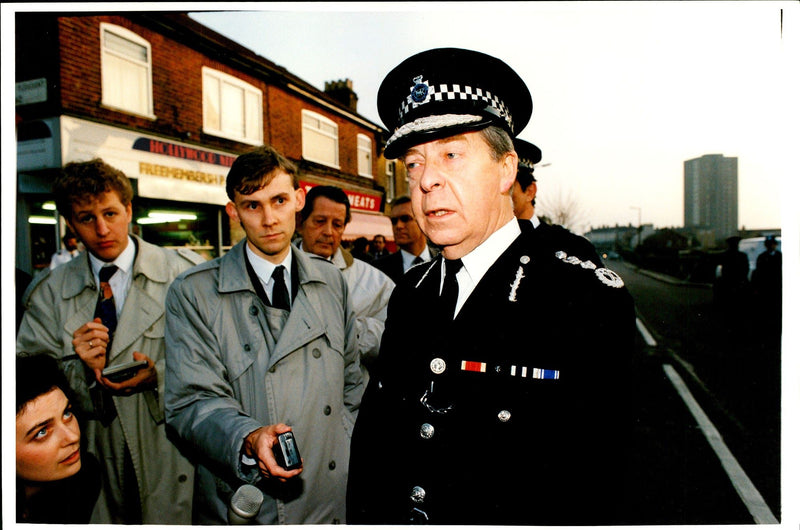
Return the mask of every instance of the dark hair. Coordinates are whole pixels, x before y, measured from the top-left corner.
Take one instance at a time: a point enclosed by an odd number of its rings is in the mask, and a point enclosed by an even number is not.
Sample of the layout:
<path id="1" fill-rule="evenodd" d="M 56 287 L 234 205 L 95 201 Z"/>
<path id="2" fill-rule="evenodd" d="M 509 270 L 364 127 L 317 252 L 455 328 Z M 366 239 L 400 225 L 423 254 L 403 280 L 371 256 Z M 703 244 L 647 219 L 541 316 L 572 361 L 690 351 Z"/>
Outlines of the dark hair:
<path id="1" fill-rule="evenodd" d="M 366 237 L 361 236 L 355 239 L 353 245 L 353 250 L 358 252 L 365 253 L 369 242 Z"/>
<path id="2" fill-rule="evenodd" d="M 295 189 L 299 187 L 297 166 L 271 146 L 261 146 L 237 157 L 233 163 L 226 178 L 226 192 L 229 199 L 233 202 L 235 192 L 245 195 L 249 195 L 269 184 L 277 170 L 282 170 L 292 177 L 293 185 Z"/>
<path id="3" fill-rule="evenodd" d="M 133 190 L 130 180 L 123 172 L 107 164 L 100 157 L 84 162 L 71 162 L 66 165 L 53 182 L 52 192 L 55 197 L 56 206 L 61 215 L 68 219 L 72 217 L 72 207 L 75 202 L 87 201 L 105 192 L 116 191 L 122 204 L 126 206 L 130 203 L 133 197 Z"/>
<path id="4" fill-rule="evenodd" d="M 523 191 L 527 190 L 528 187 L 536 181 L 533 175 L 533 170 L 527 168 L 519 167 L 517 173 L 516 179 L 520 186 Z M 531 200 L 531 204 L 535 206 L 535 198 Z"/>
<path id="5" fill-rule="evenodd" d="M 411 198 L 405 195 L 395 198 L 391 205 L 392 207 L 393 208 L 400 205 L 411 202 Z"/>
<path id="6" fill-rule="evenodd" d="M 28 403 L 56 388 L 61 389 L 70 400 L 72 396 L 69 385 L 55 358 L 45 354 L 28 355 L 17 355 L 16 360 L 16 414 L 23 412 Z"/>
<path id="7" fill-rule="evenodd" d="M 378 238 L 382 239 L 385 243 L 386 237 L 382 234 L 377 234 L 373 236 L 372 240 L 373 242 L 378 240 Z"/>
<path id="8" fill-rule="evenodd" d="M 334 186 L 315 186 L 306 193 L 306 198 L 304 206 L 300 213 L 300 225 L 308 219 L 313 211 L 316 198 L 323 197 L 335 202 L 346 206 L 345 225 L 349 223 L 351 219 L 350 203 L 346 194 L 341 188 Z"/>

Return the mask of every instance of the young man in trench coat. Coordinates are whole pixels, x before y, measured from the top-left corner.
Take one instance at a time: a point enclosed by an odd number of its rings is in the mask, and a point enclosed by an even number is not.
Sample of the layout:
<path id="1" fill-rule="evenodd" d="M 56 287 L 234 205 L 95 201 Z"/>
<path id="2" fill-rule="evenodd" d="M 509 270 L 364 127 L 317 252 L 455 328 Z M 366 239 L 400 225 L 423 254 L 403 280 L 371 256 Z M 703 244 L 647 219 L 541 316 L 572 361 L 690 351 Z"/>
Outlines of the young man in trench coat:
<path id="1" fill-rule="evenodd" d="M 57 358 L 76 395 L 81 418 L 87 420 L 85 431 L 89 451 L 97 456 L 102 468 L 102 489 L 90 522 L 124 524 L 190 524 L 194 467 L 167 438 L 164 417 L 165 329 L 164 302 L 169 285 L 179 273 L 204 260 L 192 251 L 162 249 L 128 233 L 132 214 L 133 189 L 126 175 L 100 160 L 69 163 L 53 184 L 58 210 L 87 249 L 83 255 L 36 277 L 23 299 L 26 309 L 17 338 L 16 352 L 23 355 L 47 353 Z M 95 317 L 100 289 L 99 270 L 112 264 L 118 268 L 109 280 L 117 322 L 114 332 Z M 148 365 L 126 381 L 115 383 L 100 375 L 102 370 L 135 360 L 146 360 Z"/>
<path id="2" fill-rule="evenodd" d="M 345 521 L 345 495 L 351 434 L 364 386 L 357 349 L 354 318 L 345 281 L 335 265 L 293 250 L 290 242 L 295 230 L 295 216 L 304 204 L 304 191 L 298 187 L 296 166 L 269 146 L 238 156 L 228 175 L 226 185 L 230 201 L 225 208 L 232 221 L 240 223 L 247 236 L 223 256 L 186 272 L 175 281 L 167 297 L 167 422 L 196 455 L 197 471 L 194 523 L 199 524 L 228 524 L 228 507 L 235 492 L 246 483 L 260 488 L 264 499 L 251 524 L 331 524 Z M 303 459 L 302 468 L 289 470 L 278 466 L 273 451 L 278 435 L 292 430 Z"/>

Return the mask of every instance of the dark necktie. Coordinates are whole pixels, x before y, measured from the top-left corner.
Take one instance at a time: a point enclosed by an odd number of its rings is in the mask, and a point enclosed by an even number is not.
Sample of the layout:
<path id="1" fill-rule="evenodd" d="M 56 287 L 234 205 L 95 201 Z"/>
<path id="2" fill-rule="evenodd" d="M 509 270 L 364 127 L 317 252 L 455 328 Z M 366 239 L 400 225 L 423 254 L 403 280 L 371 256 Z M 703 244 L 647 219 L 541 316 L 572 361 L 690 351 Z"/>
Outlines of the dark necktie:
<path id="1" fill-rule="evenodd" d="M 99 272 L 100 285 L 99 294 L 94 316 L 101 319 L 103 325 L 108 328 L 109 339 L 106 348 L 106 363 L 111 351 L 112 340 L 117 324 L 117 316 L 115 303 L 112 290 L 109 282 L 111 277 L 117 272 L 118 267 L 114 265 L 102 267 Z M 101 390 L 98 395 L 94 400 L 94 405 L 98 416 L 102 424 L 108 426 L 115 417 L 117 413 L 111 395 L 106 392 Z M 87 376 L 93 378 L 95 375 Z"/>
<path id="2" fill-rule="evenodd" d="M 416 256 L 412 262 L 412 266 L 420 264 L 424 262 L 424 260 L 420 257 L 422 256 Z"/>
<path id="3" fill-rule="evenodd" d="M 456 275 L 463 265 L 461 259 L 451 260 L 445 259 L 445 276 L 440 297 L 440 305 L 443 317 L 451 321 L 454 317 L 456 304 L 458 297 L 458 284 Z"/>
<path id="4" fill-rule="evenodd" d="M 102 267 L 99 272 L 100 286 L 98 299 L 95 311 L 95 318 L 99 317 L 104 325 L 109 329 L 109 343 L 107 349 L 110 352 L 111 339 L 117 326 L 117 313 L 112 290 L 109 282 L 111 277 L 117 272 L 118 267 L 114 265 Z"/>
<path id="5" fill-rule="evenodd" d="M 272 293 L 272 306 L 281 309 L 290 310 L 289 294 L 287 288 L 284 277 L 284 272 L 285 268 L 282 265 L 275 268 L 272 275 L 272 279 L 274 281 Z"/>

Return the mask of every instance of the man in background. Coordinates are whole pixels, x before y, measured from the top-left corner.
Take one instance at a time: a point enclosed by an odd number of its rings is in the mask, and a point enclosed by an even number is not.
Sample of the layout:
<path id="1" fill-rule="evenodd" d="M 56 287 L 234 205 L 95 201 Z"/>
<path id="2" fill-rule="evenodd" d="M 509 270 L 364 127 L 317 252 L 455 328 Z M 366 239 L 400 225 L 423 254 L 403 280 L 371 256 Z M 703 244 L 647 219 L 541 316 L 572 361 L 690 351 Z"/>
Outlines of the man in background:
<path id="1" fill-rule="evenodd" d="M 61 264 L 70 261 L 80 253 L 78 238 L 71 231 L 67 231 L 62 238 L 63 248 L 60 249 L 52 255 L 49 268 L 52 269 Z"/>
<path id="2" fill-rule="evenodd" d="M 389 255 L 390 253 L 386 247 L 386 242 L 385 237 L 381 234 L 377 234 L 372 238 L 371 248 L 371 252 L 373 260 L 384 257 Z"/>
<path id="3" fill-rule="evenodd" d="M 542 244 L 547 246 L 555 252 L 559 250 L 565 251 L 584 260 L 589 260 L 599 267 L 604 266 L 602 261 L 592 243 L 587 239 L 574 233 L 559 225 L 550 224 L 543 221 L 535 214 L 537 183 L 534 173 L 535 166 L 542 160 L 542 152 L 536 145 L 519 138 L 514 138 L 514 146 L 519 156 L 518 170 L 516 180 L 512 188 L 512 198 L 515 217 L 521 220 L 526 220 L 530 222 L 521 224 L 524 230 L 533 229 L 535 234 Z"/>
<path id="4" fill-rule="evenodd" d="M 349 293 L 356 319 L 356 333 L 362 366 L 368 368 L 377 357 L 384 328 L 388 303 L 395 284 L 387 275 L 364 261 L 356 259 L 345 249 L 341 247 L 343 233 L 351 218 L 350 205 L 347 195 L 342 189 L 334 186 L 315 186 L 307 192 L 305 204 L 300 213 L 300 221 L 298 231 L 302 238 L 298 243 L 298 247 L 304 252 L 327 260 L 340 269 L 348 285 Z"/>
<path id="5" fill-rule="evenodd" d="M 399 250 L 372 263 L 374 266 L 389 276 L 397 284 L 403 276 L 412 266 L 420 264 L 430 260 L 437 254 L 429 245 L 416 220 L 412 208 L 410 196 L 403 196 L 396 199 L 392 205 L 390 216 L 394 238 Z"/>

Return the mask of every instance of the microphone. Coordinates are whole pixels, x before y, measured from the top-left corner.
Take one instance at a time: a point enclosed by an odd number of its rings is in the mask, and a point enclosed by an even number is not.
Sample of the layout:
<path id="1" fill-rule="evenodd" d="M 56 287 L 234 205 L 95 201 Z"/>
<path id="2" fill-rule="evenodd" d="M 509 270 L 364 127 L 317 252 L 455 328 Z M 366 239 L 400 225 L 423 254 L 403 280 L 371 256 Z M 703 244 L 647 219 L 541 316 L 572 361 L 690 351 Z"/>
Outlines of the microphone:
<path id="1" fill-rule="evenodd" d="M 251 524 L 252 520 L 257 516 L 259 512 L 264 499 L 263 494 L 260 489 L 255 486 L 248 484 L 242 484 L 236 491 L 231 498 L 228 510 L 228 520 L 230 525 L 242 525 Z"/>

